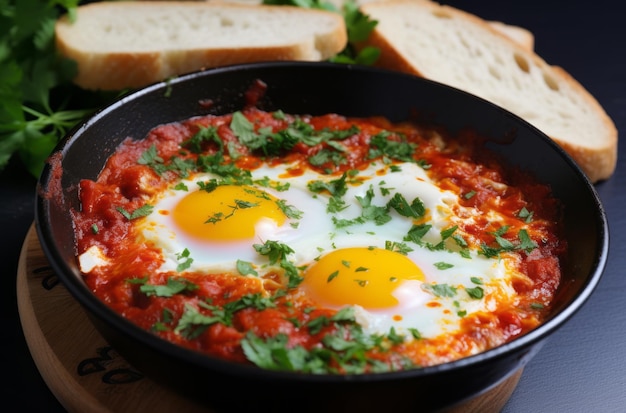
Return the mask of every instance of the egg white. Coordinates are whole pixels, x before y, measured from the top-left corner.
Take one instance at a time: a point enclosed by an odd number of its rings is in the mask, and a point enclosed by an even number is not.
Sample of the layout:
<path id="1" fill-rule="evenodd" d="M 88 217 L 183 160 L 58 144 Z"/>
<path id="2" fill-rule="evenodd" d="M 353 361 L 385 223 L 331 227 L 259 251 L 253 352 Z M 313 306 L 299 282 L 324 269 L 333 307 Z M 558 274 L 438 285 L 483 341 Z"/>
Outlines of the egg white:
<path id="1" fill-rule="evenodd" d="M 200 190 L 197 183 L 220 177 L 210 174 L 198 174 L 180 181 L 188 188 L 184 190 L 170 188 L 164 192 L 154 204 L 153 212 L 138 223 L 139 231 L 143 238 L 161 249 L 165 260 L 159 271 L 175 271 L 179 263 L 178 257 L 187 248 L 192 261 L 186 271 L 192 271 L 210 273 L 236 272 L 236 261 L 240 260 L 256 264 L 261 271 L 267 260 L 260 256 L 253 247 L 254 244 L 262 244 L 268 240 L 276 241 L 289 245 L 301 245 L 303 239 L 312 239 L 314 233 L 320 237 L 327 236 L 333 229 L 328 221 L 318 219 L 325 216 L 326 206 L 321 199 L 311 196 L 305 185 L 296 185 L 301 179 L 292 178 L 288 180 L 290 184 L 288 190 L 280 191 L 259 185 L 253 186 L 279 199 L 285 200 L 287 204 L 296 208 L 303 213 L 299 220 L 288 220 L 281 226 L 277 226 L 275 222 L 269 219 L 261 220 L 255 228 L 255 238 L 227 242 L 223 241 L 215 242 L 200 240 L 185 233 L 176 223 L 172 214 L 162 214 L 158 211 L 172 211 L 178 202 L 190 192 Z M 287 173 L 288 165 L 279 165 L 272 168 L 265 166 L 251 171 L 253 180 L 261 180 L 268 178 L 273 181 L 280 180 L 279 176 Z M 200 223 L 198 225 L 212 225 Z M 211 214 L 208 210 L 207 217 Z"/>
<path id="2" fill-rule="evenodd" d="M 398 304 L 391 308 L 374 310 L 358 307 L 356 312 L 357 320 L 368 334 L 387 334 L 393 328 L 397 334 L 402 335 L 407 339 L 412 339 L 414 330 L 418 332 L 420 337 L 435 337 L 442 334 L 458 331 L 460 322 L 463 317 L 479 311 L 493 311 L 498 301 L 514 294 L 510 276 L 504 260 L 493 260 L 473 254 L 471 258 L 465 258 L 456 253 L 445 251 L 432 251 L 422 247 L 418 247 L 407 254 L 421 269 L 425 277 L 424 283 L 414 280 L 405 281 L 392 293 L 398 300 Z M 455 289 L 456 293 L 452 297 L 436 295 L 429 286 L 446 284 Z M 466 290 L 478 287 L 485 291 L 482 299 L 472 298 Z M 435 264 L 443 262 L 453 266 L 441 270 Z M 438 305 L 426 305 L 434 302 Z"/>

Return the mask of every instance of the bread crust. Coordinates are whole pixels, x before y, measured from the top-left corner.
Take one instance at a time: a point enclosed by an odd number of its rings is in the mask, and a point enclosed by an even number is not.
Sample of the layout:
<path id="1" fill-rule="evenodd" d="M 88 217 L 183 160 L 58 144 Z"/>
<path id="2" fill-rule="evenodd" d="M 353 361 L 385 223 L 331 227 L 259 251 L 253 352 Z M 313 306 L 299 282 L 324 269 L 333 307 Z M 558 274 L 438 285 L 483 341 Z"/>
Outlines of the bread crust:
<path id="1" fill-rule="evenodd" d="M 618 133 L 614 123 L 599 103 L 581 84 L 562 68 L 548 64 L 530 48 L 516 41 L 482 18 L 458 9 L 426 0 L 389 0 L 378 3 L 367 3 L 360 9 L 380 23 L 367 40 L 358 47 L 371 46 L 378 47 L 382 52 L 376 66 L 413 74 L 451 85 L 482 97 L 499 105 L 525 119 L 548 135 L 568 153 L 593 183 L 606 180 L 614 173 L 617 162 Z M 525 98 L 504 87 L 498 91 L 483 89 L 479 81 L 468 78 L 453 84 L 439 78 L 439 73 L 447 70 L 442 62 L 436 69 L 434 63 L 428 63 L 418 57 L 417 45 L 413 50 L 399 39 L 403 26 L 396 21 L 392 29 L 385 29 L 383 24 L 388 15 L 396 11 L 400 7 L 406 19 L 411 19 L 418 13 L 411 8 L 418 8 L 420 13 L 431 13 L 445 19 L 457 20 L 473 26 L 482 35 L 481 39 L 495 43 L 500 47 L 506 48 L 508 54 L 519 60 L 518 66 L 528 65 L 527 70 L 540 73 L 543 89 L 548 85 L 552 96 L 542 95 L 541 98 L 551 99 L 557 94 L 564 94 L 559 99 L 575 98 L 575 108 L 586 115 L 580 121 L 566 117 L 577 117 L 579 113 L 540 113 L 541 120 L 526 114 L 522 106 L 531 107 L 534 111 L 543 104 L 538 100 L 521 101 L 524 99 L 536 99 L 535 95 Z M 592 133 L 583 132 L 583 128 L 576 128 L 587 121 L 597 126 Z M 464 62 L 467 66 L 483 64 L 480 56 Z M 527 75 L 523 80 L 526 87 L 535 87 L 539 81 L 530 82 Z M 449 61 L 451 66 L 458 65 L 458 62 Z M 571 125 L 563 126 L 568 121 Z"/>
<path id="2" fill-rule="evenodd" d="M 81 88 L 95 90 L 119 90 L 141 87 L 179 75 L 213 67 L 242 63 L 277 60 L 325 60 L 339 53 L 347 43 L 347 32 L 342 15 L 326 11 L 287 6 L 272 6 L 214 2 L 182 2 L 160 1 L 89 3 L 78 8 L 76 24 L 71 23 L 68 16 L 60 17 L 55 26 L 55 37 L 56 47 L 60 55 L 75 60 L 79 72 L 73 81 Z M 223 18 L 228 24 L 237 25 L 241 16 L 242 32 L 247 29 L 246 35 L 231 41 L 219 37 L 221 33 L 194 29 L 184 21 L 175 20 L 180 26 L 180 34 L 175 27 L 170 37 L 181 36 L 196 36 L 183 46 L 161 44 L 157 41 L 150 47 L 137 43 L 141 40 L 125 34 L 117 35 L 119 43 L 100 45 L 98 39 L 113 35 L 106 32 L 109 22 L 113 28 L 113 20 L 130 12 L 136 17 L 157 20 L 166 14 L 185 9 L 192 13 L 225 14 Z M 248 27 L 257 23 L 260 27 L 270 16 L 273 22 L 281 22 L 290 29 L 272 28 L 281 35 L 274 34 L 265 41 L 265 33 Z M 161 36 L 156 26 L 141 33 L 147 38 Z M 288 25 L 289 21 L 303 21 L 304 25 L 292 24 Z M 204 36 L 200 42 L 198 36 Z M 97 30 L 96 34 L 88 32 Z M 127 21 L 127 25 L 135 24 Z"/>

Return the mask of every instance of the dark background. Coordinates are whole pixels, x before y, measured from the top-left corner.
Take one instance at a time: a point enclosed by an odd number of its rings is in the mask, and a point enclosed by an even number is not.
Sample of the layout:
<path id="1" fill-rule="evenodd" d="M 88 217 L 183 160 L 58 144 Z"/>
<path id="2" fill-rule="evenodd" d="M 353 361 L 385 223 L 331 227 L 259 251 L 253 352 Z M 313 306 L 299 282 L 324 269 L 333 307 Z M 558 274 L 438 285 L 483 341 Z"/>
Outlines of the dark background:
<path id="1" fill-rule="evenodd" d="M 626 220 L 623 213 L 626 197 L 624 191 L 626 178 L 625 147 L 620 147 L 619 164 L 615 175 L 609 180 L 595 185 L 608 215 L 611 240 L 609 260 L 604 276 L 593 296 L 573 318 L 551 338 L 525 369 L 519 385 L 504 409 L 504 413 L 603 412 L 626 412 L 626 358 L 623 354 L 626 341 L 626 313 L 624 309 L 626 281 L 623 271 L 626 266 Z M 474 0 L 470 1 L 441 1 L 485 18 L 525 27 L 535 34 L 535 50 L 546 62 L 563 67 L 594 95 L 616 124 L 618 130 L 626 130 L 626 29 L 625 15 L 618 3 L 605 0 L 572 2 Z M 64 411 L 47 388 L 31 358 L 23 336 L 17 310 L 15 282 L 19 252 L 26 233 L 33 220 L 35 180 L 26 173 L 18 162 L 13 161 L 6 170 L 0 173 L 0 261 L 2 265 L 0 322 L 5 330 L 0 341 L 1 371 L 3 378 L 0 393 L 3 403 L 23 412 L 60 412 Z"/>

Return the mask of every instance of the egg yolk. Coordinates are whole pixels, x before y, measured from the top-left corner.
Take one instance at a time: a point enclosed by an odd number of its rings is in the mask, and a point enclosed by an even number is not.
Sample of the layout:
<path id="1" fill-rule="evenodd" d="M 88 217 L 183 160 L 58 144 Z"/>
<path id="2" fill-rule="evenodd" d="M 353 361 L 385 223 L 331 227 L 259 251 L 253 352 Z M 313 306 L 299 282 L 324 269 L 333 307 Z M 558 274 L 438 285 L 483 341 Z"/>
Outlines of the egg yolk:
<path id="1" fill-rule="evenodd" d="M 393 293 L 403 281 L 410 280 L 424 281 L 424 275 L 420 268 L 406 256 L 399 253 L 379 248 L 355 248 L 338 249 L 323 256 L 305 271 L 302 287 L 306 290 L 308 297 L 322 304 L 338 307 L 346 305 L 359 305 L 367 309 L 380 309 L 392 307 L 398 304 L 398 299 L 394 297 Z"/>
<path id="2" fill-rule="evenodd" d="M 205 240 L 216 241 L 233 241 L 253 238 L 255 234 L 255 228 L 262 220 L 269 219 L 279 226 L 283 225 L 286 219 L 284 212 L 280 208 L 276 198 L 264 191 L 249 186 L 221 185 L 210 192 L 203 190 L 194 191 L 185 196 L 175 207 L 172 215 L 176 224 L 189 235 Z"/>

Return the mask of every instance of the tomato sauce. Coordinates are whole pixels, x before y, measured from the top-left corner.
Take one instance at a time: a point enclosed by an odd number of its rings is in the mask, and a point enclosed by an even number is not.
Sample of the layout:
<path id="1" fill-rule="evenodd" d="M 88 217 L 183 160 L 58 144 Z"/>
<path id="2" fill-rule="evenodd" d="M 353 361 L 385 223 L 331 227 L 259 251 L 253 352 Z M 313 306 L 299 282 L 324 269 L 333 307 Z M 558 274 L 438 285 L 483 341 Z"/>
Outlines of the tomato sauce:
<path id="1" fill-rule="evenodd" d="M 550 188 L 535 181 L 531 176 L 504 167 L 496 157 L 486 158 L 479 138 L 468 131 L 451 140 L 440 132 L 408 123 L 394 124 L 383 118 L 350 118 L 336 114 L 316 116 L 281 114 L 248 107 L 241 111 L 256 130 L 268 128 L 275 133 L 294 126 L 295 120 L 315 130 L 347 131 L 340 144 L 347 149 L 343 162 L 309 163 L 310 157 L 332 147 L 326 142 L 311 144 L 300 141 L 269 154 L 243 146 L 232 128 L 233 114 L 199 117 L 157 127 L 141 140 L 127 139 L 109 160 L 96 181 L 84 180 L 80 183 L 81 211 L 73 211 L 79 256 L 94 246 L 102 252 L 112 264 L 98 267 L 84 274 L 86 282 L 96 295 L 114 310 L 142 328 L 179 345 L 217 357 L 242 363 L 254 362 L 262 367 L 274 368 L 250 357 L 251 351 L 261 339 L 271 355 L 286 349 L 302 349 L 308 362 L 301 371 L 347 374 L 416 368 L 454 360 L 502 344 L 538 326 L 548 310 L 561 276 L 560 260 L 567 248 L 561 233 L 559 202 L 551 196 Z M 411 145 L 410 159 L 426 166 L 429 177 L 440 187 L 459 195 L 462 206 L 480 211 L 477 218 L 460 224 L 460 229 L 472 238 L 473 245 L 498 246 L 498 225 L 486 218 L 494 210 L 505 217 L 509 230 L 499 236 L 514 244 L 519 230 L 525 229 L 535 246 L 532 251 L 521 249 L 506 254 L 515 254 L 521 275 L 513 283 L 517 299 L 498 306 L 491 312 L 482 311 L 463 317 L 461 331 L 433 338 L 418 338 L 406 341 L 383 340 L 385 344 L 359 347 L 348 360 L 346 351 L 327 352 L 329 334 L 335 340 L 358 341 L 359 334 L 352 324 L 334 320 L 339 310 L 321 308 L 302 294 L 289 292 L 280 273 L 267 274 L 263 278 L 189 272 L 164 274 L 158 270 L 163 261 L 159 249 L 152 245 L 136 243 L 137 235 L 128 214 L 141 208 L 154 195 L 176 182 L 182 172 L 169 167 L 176 162 L 189 161 L 196 166 L 203 156 L 215 155 L 221 148 L 237 147 L 237 159 L 225 158 L 242 170 L 251 170 L 262 164 L 295 163 L 290 173 L 296 176 L 309 168 L 336 177 L 347 171 L 365 169 L 371 162 L 372 138 L 382 132 L 386 133 L 390 142 L 402 140 Z M 171 277 L 187 287 L 169 296 L 145 292 L 144 286 L 165 286 Z M 193 142 L 192 138 L 208 126 L 215 127 L 217 138 Z M 532 219 L 520 220 L 520 211 L 532 211 Z M 194 324 L 190 307 L 197 318 L 209 321 Z M 376 159 L 396 156 L 383 152 Z M 318 366 L 320 360 L 325 360 L 325 367 Z M 154 149 L 151 160 L 145 157 Z"/>

